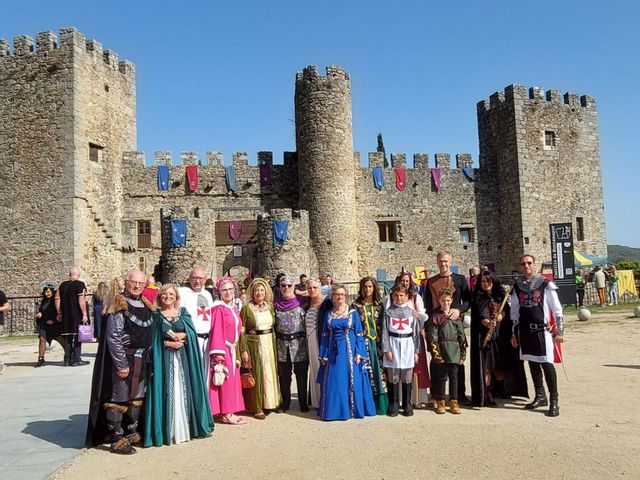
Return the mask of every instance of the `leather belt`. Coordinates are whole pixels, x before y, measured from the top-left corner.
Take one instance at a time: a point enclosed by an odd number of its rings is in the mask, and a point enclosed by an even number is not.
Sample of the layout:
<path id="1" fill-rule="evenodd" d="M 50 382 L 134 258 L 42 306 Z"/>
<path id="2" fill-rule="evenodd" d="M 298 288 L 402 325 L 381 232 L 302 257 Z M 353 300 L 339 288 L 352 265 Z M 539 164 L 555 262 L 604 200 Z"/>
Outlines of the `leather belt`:
<path id="1" fill-rule="evenodd" d="M 197 333 L 197 335 L 199 338 L 208 339 L 210 336 L 210 334 L 208 333 Z"/>
<path id="2" fill-rule="evenodd" d="M 542 324 L 533 323 L 529 324 L 529 330 L 532 331 L 542 331 L 550 328 L 548 324 Z"/>
<path id="3" fill-rule="evenodd" d="M 273 332 L 273 328 L 269 328 L 271 329 L 259 330 L 253 330 L 249 332 L 249 334 L 256 335 L 263 335 L 270 334 Z"/>
<path id="4" fill-rule="evenodd" d="M 408 338 L 413 336 L 413 333 L 401 333 L 389 332 L 389 335 L 393 337 L 400 338 Z"/>
<path id="5" fill-rule="evenodd" d="M 276 331 L 276 335 L 277 339 L 285 341 L 291 341 L 297 339 L 301 339 L 306 337 L 306 332 L 302 331 L 301 332 L 291 333 L 293 334 L 288 334 L 277 332 Z"/>

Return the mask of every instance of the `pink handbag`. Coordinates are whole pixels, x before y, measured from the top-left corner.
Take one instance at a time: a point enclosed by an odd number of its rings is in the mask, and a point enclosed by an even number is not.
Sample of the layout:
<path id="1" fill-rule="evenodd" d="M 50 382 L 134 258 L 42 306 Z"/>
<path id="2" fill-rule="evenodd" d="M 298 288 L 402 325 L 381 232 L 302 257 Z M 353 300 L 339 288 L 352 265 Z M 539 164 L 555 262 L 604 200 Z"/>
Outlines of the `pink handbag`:
<path id="1" fill-rule="evenodd" d="M 83 342 L 93 342 L 93 326 L 89 324 L 80 324 L 78 328 L 78 341 Z"/>

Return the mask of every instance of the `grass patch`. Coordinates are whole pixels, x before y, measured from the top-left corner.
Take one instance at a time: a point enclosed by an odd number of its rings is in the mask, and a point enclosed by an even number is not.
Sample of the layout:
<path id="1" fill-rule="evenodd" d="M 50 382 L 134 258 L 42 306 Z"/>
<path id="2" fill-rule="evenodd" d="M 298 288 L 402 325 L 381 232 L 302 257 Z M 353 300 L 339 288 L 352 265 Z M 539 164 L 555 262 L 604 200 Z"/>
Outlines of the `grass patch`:
<path id="1" fill-rule="evenodd" d="M 580 308 L 586 308 L 592 313 L 620 312 L 629 311 L 633 314 L 634 307 L 640 306 L 640 302 L 629 302 L 631 303 L 620 304 L 616 306 L 608 306 L 602 307 L 598 305 L 590 305 L 582 307 L 569 306 L 563 307 L 564 313 L 576 314 Z"/>

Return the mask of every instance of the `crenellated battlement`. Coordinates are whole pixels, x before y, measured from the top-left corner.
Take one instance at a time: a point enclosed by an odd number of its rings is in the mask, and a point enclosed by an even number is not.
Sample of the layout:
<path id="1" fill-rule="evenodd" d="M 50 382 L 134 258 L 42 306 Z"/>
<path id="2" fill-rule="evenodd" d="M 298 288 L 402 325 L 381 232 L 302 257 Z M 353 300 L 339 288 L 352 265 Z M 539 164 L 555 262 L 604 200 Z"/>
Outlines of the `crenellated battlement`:
<path id="1" fill-rule="evenodd" d="M 502 91 L 495 92 L 490 97 L 477 103 L 477 109 L 480 114 L 500 107 L 507 102 L 519 101 L 520 102 L 535 102 L 569 106 L 570 107 L 582 107 L 588 109 L 596 109 L 596 102 L 593 97 L 572 92 L 567 92 L 562 95 L 560 91 L 551 89 L 546 91 L 540 87 L 531 87 L 527 89 L 525 85 L 511 84 Z"/>
<path id="2" fill-rule="evenodd" d="M 407 154 L 403 153 L 392 153 L 390 156 L 389 168 L 405 168 L 419 170 L 425 170 L 431 167 L 429 161 L 429 155 L 426 153 L 417 153 L 413 154 L 413 167 L 407 167 Z M 436 153 L 434 156 L 435 163 L 432 167 L 445 169 L 452 169 L 450 153 Z M 459 153 L 455 155 L 455 169 L 461 169 L 467 167 L 473 168 L 473 160 L 471 155 L 467 153 Z M 368 168 L 370 169 L 378 167 L 384 168 L 384 154 L 381 152 L 368 152 Z"/>
<path id="3" fill-rule="evenodd" d="M 317 83 L 325 81 L 329 79 L 332 80 L 350 81 L 350 76 L 342 67 L 334 65 L 327 66 L 325 70 L 326 72 L 326 76 L 321 76 L 316 65 L 311 65 L 304 68 L 301 72 L 297 72 L 296 77 L 296 82 Z"/>
<path id="4" fill-rule="evenodd" d="M 147 167 L 162 165 L 175 166 L 197 165 L 204 166 L 224 166 L 224 153 L 217 151 L 206 151 L 204 159 L 202 161 L 198 152 L 192 151 L 182 151 L 179 155 L 179 162 L 175 163 L 173 160 L 173 154 L 169 151 L 155 151 L 153 157 L 153 164 L 147 164 L 145 153 L 140 151 L 129 151 L 123 153 L 123 158 L 126 163 L 141 165 Z M 269 151 L 259 151 L 257 155 L 255 164 L 251 164 L 248 152 L 233 152 L 231 164 L 236 167 L 252 168 L 261 165 L 274 165 L 275 167 L 282 166 L 273 164 L 273 153 Z M 286 166 L 294 164 L 297 160 L 296 152 L 283 152 L 283 165 Z"/>
<path id="5" fill-rule="evenodd" d="M 59 36 L 51 31 L 38 32 L 35 39 L 28 35 L 21 35 L 14 37 L 12 51 L 8 41 L 0 38 L 0 59 L 12 59 L 16 60 L 33 55 L 45 55 L 51 52 L 75 49 L 95 58 L 101 58 L 106 65 L 125 75 L 131 75 L 136 69 L 132 62 L 125 60 L 119 60 L 118 54 L 112 50 L 104 49 L 101 43 L 93 39 L 85 39 L 85 36 L 74 27 L 60 29 Z"/>

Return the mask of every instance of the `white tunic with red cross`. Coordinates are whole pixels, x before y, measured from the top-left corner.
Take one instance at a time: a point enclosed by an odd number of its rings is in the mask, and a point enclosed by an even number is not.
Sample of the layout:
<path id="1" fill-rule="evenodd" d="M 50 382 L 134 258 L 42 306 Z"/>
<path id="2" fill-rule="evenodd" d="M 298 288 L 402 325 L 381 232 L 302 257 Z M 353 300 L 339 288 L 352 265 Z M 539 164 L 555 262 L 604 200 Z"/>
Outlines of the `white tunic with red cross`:
<path id="1" fill-rule="evenodd" d="M 414 354 L 417 353 L 417 348 L 419 340 L 419 325 L 414 315 L 414 311 L 411 304 L 406 304 L 402 306 L 391 305 L 385 312 L 384 324 L 382 330 L 382 344 L 383 352 L 391 351 L 394 359 L 390 362 L 384 354 L 383 359 L 383 366 L 386 368 L 395 368 L 404 369 L 413 368 L 415 364 L 415 359 Z"/>

